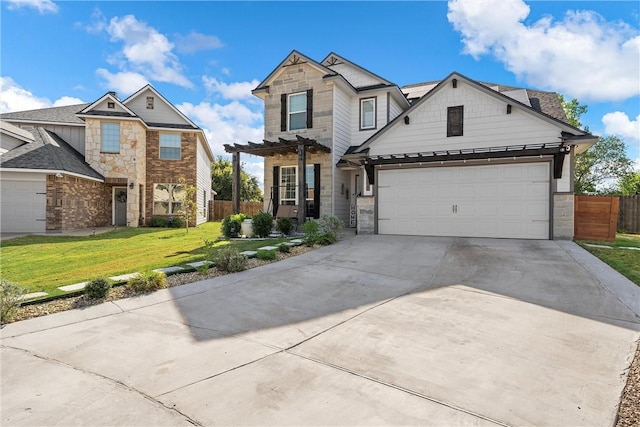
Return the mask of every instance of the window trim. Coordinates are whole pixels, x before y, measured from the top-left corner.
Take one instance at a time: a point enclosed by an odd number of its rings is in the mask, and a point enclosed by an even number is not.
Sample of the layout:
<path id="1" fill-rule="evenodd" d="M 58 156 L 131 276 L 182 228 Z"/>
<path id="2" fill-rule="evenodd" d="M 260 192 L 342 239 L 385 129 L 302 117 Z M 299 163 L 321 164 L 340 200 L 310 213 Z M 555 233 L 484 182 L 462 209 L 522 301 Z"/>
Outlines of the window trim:
<path id="1" fill-rule="evenodd" d="M 293 93 L 287 95 L 287 127 L 288 131 L 293 131 L 307 129 L 307 99 L 308 95 L 307 91 L 303 91 L 299 92 Z M 292 112 L 291 109 L 291 97 L 295 96 L 299 96 L 303 94 L 305 98 L 304 109 L 305 110 L 301 110 Z M 293 129 L 291 127 L 291 114 L 304 114 L 304 127 Z"/>
<path id="2" fill-rule="evenodd" d="M 281 165 L 279 171 L 279 180 L 278 184 L 279 192 L 279 204 L 281 205 L 286 204 L 282 202 L 294 202 L 288 204 L 297 204 L 298 198 L 298 165 Z M 282 191 L 283 190 L 282 185 L 283 169 L 294 169 L 294 198 L 284 198 Z M 308 174 L 311 173 L 312 178 L 311 182 L 314 186 L 314 194 L 312 197 L 308 197 L 308 194 L 305 194 L 305 201 L 315 201 L 315 164 L 307 164 L 305 167 L 306 178 L 309 178 Z M 307 189 L 309 189 L 309 181 L 310 180 L 306 179 Z"/>
<path id="3" fill-rule="evenodd" d="M 110 154 L 119 154 L 121 149 L 121 127 L 119 122 L 101 122 L 100 131 L 100 152 Z M 104 129 L 105 125 L 112 125 L 118 127 L 118 132 L 117 151 L 107 150 L 105 148 L 105 141 L 104 139 L 105 133 Z"/>
<path id="4" fill-rule="evenodd" d="M 464 134 L 463 130 L 464 118 L 464 106 L 460 105 L 460 106 L 447 107 L 447 137 L 463 136 Z M 454 126 L 451 119 L 451 115 L 453 111 L 457 111 L 459 115 L 459 131 L 454 132 L 453 128 Z"/>
<path id="5" fill-rule="evenodd" d="M 174 216 L 180 214 L 178 213 L 179 207 L 175 212 L 173 208 L 175 203 L 180 202 L 181 206 L 183 199 L 176 199 L 173 197 L 176 186 L 177 187 L 181 185 L 178 183 L 153 183 L 152 188 L 152 209 L 153 215 Z M 169 213 L 160 213 L 156 212 L 156 203 L 164 203 L 164 201 L 157 202 L 155 199 L 155 192 L 158 185 L 172 186 L 173 187 L 170 193 L 170 200 L 168 200 L 169 206 Z"/>
<path id="6" fill-rule="evenodd" d="M 377 95 L 372 97 L 360 98 L 359 106 L 359 131 L 368 130 L 373 130 L 377 129 Z M 363 121 L 364 121 L 363 108 L 363 103 L 373 101 L 373 122 L 372 126 L 364 126 Z"/>
<path id="7" fill-rule="evenodd" d="M 182 135 L 180 134 L 169 132 L 160 132 L 158 138 L 158 145 L 159 149 L 158 158 L 161 160 L 182 160 Z M 180 138 L 178 140 L 179 144 L 179 147 L 167 146 L 162 146 L 162 135 L 176 135 Z M 167 148 L 178 149 L 179 157 L 177 158 L 162 157 L 162 148 Z"/>

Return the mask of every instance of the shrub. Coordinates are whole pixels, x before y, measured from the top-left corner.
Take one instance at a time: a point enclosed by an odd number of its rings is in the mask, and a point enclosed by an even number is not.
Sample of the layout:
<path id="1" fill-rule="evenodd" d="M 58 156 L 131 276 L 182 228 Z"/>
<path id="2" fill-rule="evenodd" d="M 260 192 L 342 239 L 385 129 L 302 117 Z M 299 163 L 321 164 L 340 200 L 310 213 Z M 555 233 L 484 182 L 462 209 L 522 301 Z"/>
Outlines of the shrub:
<path id="1" fill-rule="evenodd" d="M 151 271 L 152 272 L 139 273 L 128 281 L 127 286 L 131 289 L 137 292 L 148 292 L 166 287 L 167 285 L 166 277 L 163 273 Z"/>
<path id="2" fill-rule="evenodd" d="M 92 299 L 96 299 L 105 298 L 108 294 L 111 288 L 111 283 L 107 279 L 103 277 L 99 277 L 90 281 L 85 287 L 84 291 L 87 296 Z"/>
<path id="3" fill-rule="evenodd" d="M 291 247 L 285 243 L 281 243 L 278 247 L 279 252 L 284 253 L 290 253 L 291 251 Z"/>
<path id="4" fill-rule="evenodd" d="M 241 271 L 246 268 L 247 258 L 239 253 L 237 249 L 230 246 L 226 246 L 218 251 L 214 256 L 213 261 L 216 267 L 222 271 L 230 272 L 231 273 Z"/>
<path id="5" fill-rule="evenodd" d="M 261 212 L 253 218 L 253 230 L 255 235 L 259 237 L 267 237 L 271 233 L 273 225 L 273 218 L 271 214 L 265 212 Z"/>
<path id="6" fill-rule="evenodd" d="M 290 235 L 293 230 L 293 223 L 291 219 L 289 218 L 284 217 L 278 219 L 276 225 L 277 230 L 284 234 L 285 235 Z"/>
<path id="7" fill-rule="evenodd" d="M 244 214 L 232 214 L 224 218 L 221 224 L 221 231 L 224 236 L 228 238 L 235 237 L 240 231 L 242 222 L 248 217 Z"/>
<path id="8" fill-rule="evenodd" d="M 182 218 L 178 217 L 168 217 L 167 222 L 167 226 L 171 228 L 180 228 L 184 227 L 184 221 Z"/>
<path id="9" fill-rule="evenodd" d="M 319 221 L 319 226 L 323 233 L 327 233 L 331 235 L 334 239 L 332 243 L 338 240 L 342 237 L 342 232 L 345 228 L 344 223 L 340 219 L 333 215 L 327 214 L 323 214 Z"/>
<path id="10" fill-rule="evenodd" d="M 276 251 L 274 250 L 260 250 L 262 251 L 258 251 L 256 257 L 261 260 L 275 260 L 276 258 Z"/>
<path id="11" fill-rule="evenodd" d="M 4 279 L 0 279 L 0 322 L 4 323 L 13 319 L 21 303 L 21 298 L 28 290 L 15 283 L 10 282 Z"/>
<path id="12" fill-rule="evenodd" d="M 308 221 L 304 223 L 302 228 L 305 235 L 304 239 L 307 246 L 312 246 L 316 244 L 325 245 L 329 245 L 335 243 L 342 235 L 341 231 L 345 228 L 343 222 L 333 215 L 325 214 L 316 222 L 312 221 Z"/>
<path id="13" fill-rule="evenodd" d="M 150 222 L 150 227 L 166 227 L 167 225 L 167 220 L 163 217 L 153 217 Z"/>
<path id="14" fill-rule="evenodd" d="M 320 227 L 318 223 L 314 221 L 308 221 L 303 224 L 302 229 L 305 236 L 304 237 L 305 245 L 312 246 L 317 243 L 318 238 L 320 233 Z"/>

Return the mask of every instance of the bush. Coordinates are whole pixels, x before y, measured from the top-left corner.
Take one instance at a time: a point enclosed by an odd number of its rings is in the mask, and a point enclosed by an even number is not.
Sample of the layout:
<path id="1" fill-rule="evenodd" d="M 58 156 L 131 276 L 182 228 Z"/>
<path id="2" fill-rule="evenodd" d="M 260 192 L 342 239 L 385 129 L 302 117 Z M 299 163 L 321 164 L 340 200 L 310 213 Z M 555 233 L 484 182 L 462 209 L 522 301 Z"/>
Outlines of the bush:
<path id="1" fill-rule="evenodd" d="M 325 214 L 316 222 L 312 221 L 308 221 L 304 223 L 302 228 L 305 235 L 304 241 L 308 246 L 312 246 L 316 244 L 325 245 L 329 245 L 335 243 L 342 235 L 341 231 L 345 228 L 343 222 L 333 215 Z"/>
<path id="2" fill-rule="evenodd" d="M 92 299 L 96 299 L 105 298 L 108 294 L 111 288 L 111 283 L 107 279 L 103 277 L 99 277 L 90 281 L 85 287 L 84 291 L 87 296 Z"/>
<path id="3" fill-rule="evenodd" d="M 261 260 L 275 260 L 276 258 L 276 251 L 274 250 L 260 250 L 262 251 L 258 251 L 256 257 Z"/>
<path id="4" fill-rule="evenodd" d="M 167 225 L 167 220 L 163 217 L 153 217 L 150 222 L 150 227 L 166 227 Z"/>
<path id="5" fill-rule="evenodd" d="M 293 230 L 293 223 L 291 219 L 284 217 L 278 219 L 276 225 L 277 230 L 284 234 L 285 235 L 290 235 Z"/>
<path id="6" fill-rule="evenodd" d="M 312 246 L 316 244 L 320 233 L 320 227 L 318 222 L 312 221 L 308 221 L 303 224 L 302 229 L 305 236 L 304 239 L 306 246 Z"/>
<path id="7" fill-rule="evenodd" d="M 134 291 L 139 292 L 148 292 L 167 287 L 167 283 L 165 274 L 158 272 L 150 271 L 152 272 L 139 273 L 128 281 L 127 286 Z"/>
<path id="8" fill-rule="evenodd" d="M 237 235 L 241 230 L 241 223 L 248 217 L 244 214 L 232 214 L 224 218 L 221 224 L 221 231 L 224 236 L 228 238 L 237 237 Z"/>
<path id="9" fill-rule="evenodd" d="M 319 221 L 320 228 L 324 234 L 325 233 L 329 234 L 334 238 L 333 243 L 338 240 L 342 237 L 342 232 L 345 228 L 344 224 L 340 219 L 333 215 L 327 214 L 323 214 Z"/>
<path id="10" fill-rule="evenodd" d="M 4 279 L 0 279 L 0 322 L 3 323 L 12 320 L 17 312 L 22 300 L 21 298 L 28 290 L 15 283 L 10 282 Z"/>
<path id="11" fill-rule="evenodd" d="M 237 249 L 230 246 L 226 246 L 218 251 L 213 258 L 213 261 L 216 267 L 222 271 L 230 272 L 231 273 L 241 271 L 246 268 L 247 258 L 239 253 Z"/>
<path id="12" fill-rule="evenodd" d="M 285 243 L 281 243 L 278 247 L 278 251 L 282 253 L 290 253 L 291 251 L 291 247 Z"/>
<path id="13" fill-rule="evenodd" d="M 255 235 L 259 237 L 267 237 L 271 233 L 273 225 L 273 218 L 271 214 L 262 212 L 253 217 L 253 230 Z"/>
<path id="14" fill-rule="evenodd" d="M 184 227 L 184 221 L 182 218 L 178 217 L 168 217 L 167 222 L 167 226 L 171 228 L 180 228 Z"/>

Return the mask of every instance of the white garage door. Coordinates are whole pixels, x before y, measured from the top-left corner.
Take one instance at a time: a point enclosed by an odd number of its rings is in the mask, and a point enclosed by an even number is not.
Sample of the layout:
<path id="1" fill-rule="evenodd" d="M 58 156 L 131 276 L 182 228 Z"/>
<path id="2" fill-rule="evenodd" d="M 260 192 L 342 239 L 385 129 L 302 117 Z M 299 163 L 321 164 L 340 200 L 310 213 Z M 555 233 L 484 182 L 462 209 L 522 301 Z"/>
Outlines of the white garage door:
<path id="1" fill-rule="evenodd" d="M 506 165 L 380 170 L 378 176 L 378 233 L 383 234 L 483 237 L 549 239 L 549 163 L 540 163 L 525 163 Z"/>
<path id="2" fill-rule="evenodd" d="M 1 175 L 0 192 L 0 224 L 2 232 L 44 232 L 46 227 L 46 189 L 45 174 L 15 174 L 5 173 Z"/>

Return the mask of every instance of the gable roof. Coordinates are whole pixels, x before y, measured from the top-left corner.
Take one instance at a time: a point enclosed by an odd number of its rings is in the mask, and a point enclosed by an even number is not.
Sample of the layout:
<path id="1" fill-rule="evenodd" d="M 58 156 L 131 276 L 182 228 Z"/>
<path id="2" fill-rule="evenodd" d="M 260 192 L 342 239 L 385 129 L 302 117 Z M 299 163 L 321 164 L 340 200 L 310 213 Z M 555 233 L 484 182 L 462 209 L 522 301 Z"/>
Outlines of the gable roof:
<path id="1" fill-rule="evenodd" d="M 51 173 L 66 173 L 104 182 L 104 177 L 92 168 L 84 161 L 84 157 L 55 133 L 38 126 L 31 133 L 33 137 L 33 142 L 22 145 L 5 153 L 0 156 L 0 169 L 13 169 L 38 170 Z"/>
<path id="2" fill-rule="evenodd" d="M 107 92 L 107 93 L 77 113 L 79 117 L 87 115 L 114 117 L 125 118 L 123 117 L 135 118 L 139 117 L 121 101 L 120 101 L 114 92 Z M 115 111 L 97 110 L 96 108 L 105 102 L 113 102 L 115 106 L 119 107 L 123 111 Z"/>
<path id="3" fill-rule="evenodd" d="M 337 72 L 330 68 L 335 65 L 346 64 L 352 67 L 368 76 L 373 79 L 379 81 L 380 87 L 389 86 L 398 86 L 393 83 L 366 69 L 353 62 L 346 59 L 342 57 L 334 52 L 330 52 L 322 61 L 322 65 L 330 69 L 335 73 Z M 375 85 L 368 85 L 371 86 L 377 86 Z"/>
<path id="4" fill-rule="evenodd" d="M 53 107 L 0 114 L 0 119 L 12 122 L 22 122 L 50 124 L 58 123 L 62 124 L 80 126 L 84 126 L 84 121 L 79 118 L 76 114 L 91 104 L 86 103 L 59 107 Z"/>
<path id="5" fill-rule="evenodd" d="M 491 88 L 485 84 L 475 81 L 457 72 L 453 72 L 448 76 L 442 80 L 432 89 L 412 104 L 410 108 L 402 113 L 366 140 L 356 149 L 354 153 L 363 153 L 376 140 L 399 122 L 409 115 L 421 105 L 426 102 L 453 79 L 459 79 L 464 82 L 486 94 L 509 104 L 516 105 L 524 111 L 557 126 L 561 128 L 563 134 L 575 136 L 576 140 L 584 139 L 587 144 L 596 137 L 580 129 L 570 125 L 563 120 L 545 113 L 531 106 L 524 104 L 516 99 L 507 96 Z M 546 96 L 545 101 L 550 103 L 552 101 Z M 545 92 L 532 91 L 541 94 Z M 566 118 L 563 111 L 562 117 Z"/>
<path id="6" fill-rule="evenodd" d="M 8 122 L 4 121 L 0 121 L 0 133 L 19 140 L 25 143 L 33 142 L 34 138 L 32 134 L 26 130 L 23 129 Z"/>
<path id="7" fill-rule="evenodd" d="M 179 110 L 169 101 L 150 84 L 146 85 L 127 98 L 122 102 L 126 106 L 130 104 L 138 97 L 142 95 L 145 91 L 149 90 L 162 101 L 181 118 L 189 124 L 187 125 L 172 123 L 152 123 L 146 122 L 149 126 L 154 127 L 188 128 L 192 128 L 199 129 L 197 125 Z"/>

